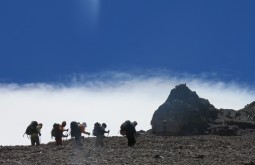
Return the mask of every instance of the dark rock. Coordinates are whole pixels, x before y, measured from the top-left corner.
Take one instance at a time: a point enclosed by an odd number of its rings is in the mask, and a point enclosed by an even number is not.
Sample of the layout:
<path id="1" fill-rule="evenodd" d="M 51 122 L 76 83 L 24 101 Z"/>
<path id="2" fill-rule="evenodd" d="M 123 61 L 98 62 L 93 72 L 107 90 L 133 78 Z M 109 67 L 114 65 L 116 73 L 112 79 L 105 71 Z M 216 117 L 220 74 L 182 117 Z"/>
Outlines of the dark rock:
<path id="1" fill-rule="evenodd" d="M 248 162 L 245 162 L 244 165 L 255 165 L 255 163 L 252 161 Z"/>
<path id="2" fill-rule="evenodd" d="M 206 156 L 204 155 L 201 154 L 194 156 L 194 158 L 204 158 Z"/>
<path id="3" fill-rule="evenodd" d="M 172 135 L 192 135 L 211 134 L 215 134 L 219 135 L 228 136 L 238 135 L 238 131 L 241 129 L 255 129 L 255 101 L 241 109 L 242 110 L 237 111 L 230 109 L 217 109 L 207 100 L 199 97 L 196 92 L 192 91 L 184 84 L 180 84 L 171 90 L 170 94 L 167 99 L 154 113 L 151 121 L 152 129 L 152 133 L 159 135 L 167 136 Z"/>
<path id="4" fill-rule="evenodd" d="M 157 153 L 154 157 L 155 158 L 160 159 L 164 158 L 158 154 Z"/>
<path id="5" fill-rule="evenodd" d="M 208 100 L 199 98 L 196 92 L 192 92 L 184 83 L 175 87 L 171 92 L 165 103 L 160 106 L 155 112 L 152 119 L 151 123 L 152 127 L 152 132 L 158 135 L 183 135 L 202 134 L 206 131 L 209 126 L 209 121 L 216 118 L 218 112 L 213 105 L 210 104 Z"/>
<path id="6" fill-rule="evenodd" d="M 246 118 L 247 116 L 247 120 L 255 121 L 255 101 L 247 105 L 242 109 L 238 111 L 238 112 L 242 114 L 243 112 L 245 115 Z"/>
<path id="7" fill-rule="evenodd" d="M 231 126 L 225 125 L 223 126 L 218 126 L 210 128 L 211 130 L 211 134 L 213 134 L 223 136 L 234 136 L 238 135 L 238 126 Z"/>

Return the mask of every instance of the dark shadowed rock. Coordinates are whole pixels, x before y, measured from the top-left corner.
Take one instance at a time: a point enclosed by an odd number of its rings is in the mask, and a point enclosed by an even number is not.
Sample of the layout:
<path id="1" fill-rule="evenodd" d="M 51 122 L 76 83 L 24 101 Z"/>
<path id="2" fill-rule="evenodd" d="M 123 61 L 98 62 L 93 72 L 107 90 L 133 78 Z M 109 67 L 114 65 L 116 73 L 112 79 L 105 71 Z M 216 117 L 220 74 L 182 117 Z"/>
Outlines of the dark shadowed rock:
<path id="1" fill-rule="evenodd" d="M 219 125 L 217 126 L 217 125 L 215 126 L 210 128 L 211 132 L 209 133 L 222 136 L 233 136 L 238 135 L 238 128 L 239 130 L 238 126 L 234 125 L 235 126 L 223 125 Z"/>
<path id="2" fill-rule="evenodd" d="M 184 84 L 180 84 L 171 90 L 170 94 L 167 99 L 154 113 L 151 122 L 152 128 L 152 132 L 157 135 L 184 135 L 207 134 L 214 134 L 228 136 L 238 135 L 238 130 L 243 129 L 255 129 L 254 121 L 255 119 L 255 102 L 252 103 L 246 106 L 244 109 L 237 111 L 230 109 L 217 109 L 207 100 L 199 97 L 196 92 L 192 91 Z"/>
<path id="3" fill-rule="evenodd" d="M 244 113 L 245 115 L 246 117 L 247 115 L 247 120 L 250 120 L 255 121 L 255 101 L 247 105 L 242 109 L 240 110 L 239 111 L 240 114 Z"/>
<path id="4" fill-rule="evenodd" d="M 210 104 L 208 100 L 201 98 L 194 92 L 189 89 L 186 84 L 182 84 L 175 87 L 171 92 L 165 103 L 160 106 L 155 112 L 151 121 L 153 133 L 163 135 L 181 135 L 200 134 L 204 134 L 209 126 L 209 122 L 217 117 L 218 110 L 214 106 Z"/>

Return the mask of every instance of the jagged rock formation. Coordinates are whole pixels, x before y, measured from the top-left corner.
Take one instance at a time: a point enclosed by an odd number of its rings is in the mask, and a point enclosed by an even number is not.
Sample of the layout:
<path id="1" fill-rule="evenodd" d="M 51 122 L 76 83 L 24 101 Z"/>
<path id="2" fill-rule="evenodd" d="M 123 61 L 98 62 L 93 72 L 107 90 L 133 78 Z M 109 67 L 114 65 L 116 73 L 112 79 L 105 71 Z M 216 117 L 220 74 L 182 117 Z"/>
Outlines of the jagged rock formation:
<path id="1" fill-rule="evenodd" d="M 191 91 L 185 84 L 181 84 L 172 89 L 170 94 L 166 101 L 156 110 L 154 114 L 151 122 L 152 128 L 152 132 L 157 135 L 183 135 L 206 134 L 231 135 L 237 135 L 239 129 L 255 129 L 255 124 L 253 120 L 255 117 L 255 102 L 246 106 L 244 109 L 237 111 L 230 109 L 217 109 L 205 99 L 199 97 L 196 93 L 197 92 Z"/>
<path id="2" fill-rule="evenodd" d="M 244 108 L 240 110 L 241 113 L 245 113 L 247 116 L 249 121 L 250 120 L 255 121 L 255 101 L 245 106 Z"/>

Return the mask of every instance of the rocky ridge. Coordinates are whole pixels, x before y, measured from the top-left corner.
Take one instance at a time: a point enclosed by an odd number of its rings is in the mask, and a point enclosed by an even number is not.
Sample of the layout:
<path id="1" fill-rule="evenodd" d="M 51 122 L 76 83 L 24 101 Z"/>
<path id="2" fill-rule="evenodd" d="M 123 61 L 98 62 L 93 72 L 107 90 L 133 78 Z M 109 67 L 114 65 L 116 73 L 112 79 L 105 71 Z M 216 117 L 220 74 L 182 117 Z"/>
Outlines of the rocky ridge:
<path id="1" fill-rule="evenodd" d="M 244 108 L 236 111 L 231 109 L 217 109 L 207 100 L 198 96 L 196 92 L 192 91 L 184 84 L 180 84 L 171 90 L 170 94 L 165 102 L 156 110 L 154 114 L 151 122 L 152 128 L 152 132 L 157 135 L 202 135 L 206 134 L 229 135 L 236 135 L 247 132 L 247 130 L 251 131 L 255 131 L 255 102 L 248 105 Z"/>

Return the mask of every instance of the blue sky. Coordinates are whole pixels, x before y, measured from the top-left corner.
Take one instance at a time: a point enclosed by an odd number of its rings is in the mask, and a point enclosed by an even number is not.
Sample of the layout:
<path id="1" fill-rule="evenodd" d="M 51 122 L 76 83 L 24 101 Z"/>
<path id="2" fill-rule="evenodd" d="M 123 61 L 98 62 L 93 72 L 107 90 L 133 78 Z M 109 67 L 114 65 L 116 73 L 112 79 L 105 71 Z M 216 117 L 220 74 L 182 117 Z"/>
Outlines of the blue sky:
<path id="1" fill-rule="evenodd" d="M 67 76 L 74 74 L 90 74 L 107 71 L 135 72 L 139 70 L 142 75 L 144 70 L 158 70 L 163 69 L 171 72 L 197 75 L 204 74 L 212 74 L 223 81 L 236 81 L 254 87 L 254 75 L 252 67 L 255 51 L 254 47 L 255 39 L 255 24 L 253 20 L 255 15 L 254 7 L 255 2 L 251 0 L 243 1 L 238 0 L 212 1 L 174 1 L 164 0 L 160 1 L 150 0 L 129 1 L 109 0 L 77 0 L 73 1 L 61 0 L 51 1 L 47 0 L 39 1 L 25 0 L 0 1 L 0 18 L 1 22 L 0 33 L 0 82 L 5 83 L 13 82 L 22 83 L 45 82 L 61 82 Z"/>
<path id="2" fill-rule="evenodd" d="M 54 1 L 46 0 L 42 1 L 28 0 L 24 1 L 16 0 L 2 0 L 0 4 L 0 110 L 0 129 L 10 136 L 0 140 L 0 145 L 29 145 L 29 140 L 25 138 L 16 138 L 22 136 L 27 125 L 33 119 L 44 124 L 43 130 L 42 143 L 46 143 L 52 140 L 49 133 L 54 122 L 61 123 L 64 119 L 69 123 L 74 120 L 81 122 L 85 121 L 88 125 L 88 131 L 92 131 L 94 122 L 106 122 L 111 131 L 111 135 L 118 135 L 120 124 L 127 119 L 138 122 L 137 129 L 147 130 L 151 128 L 150 121 L 154 112 L 167 98 L 172 88 L 181 83 L 186 83 L 189 88 L 203 98 L 207 99 L 217 108 L 231 108 L 237 110 L 254 101 L 255 95 L 254 61 L 255 27 L 255 1 L 251 0 L 242 1 L 238 0 L 193 1 L 147 0 L 58 0 Z M 10 121 L 15 132 L 3 126 Z"/>

